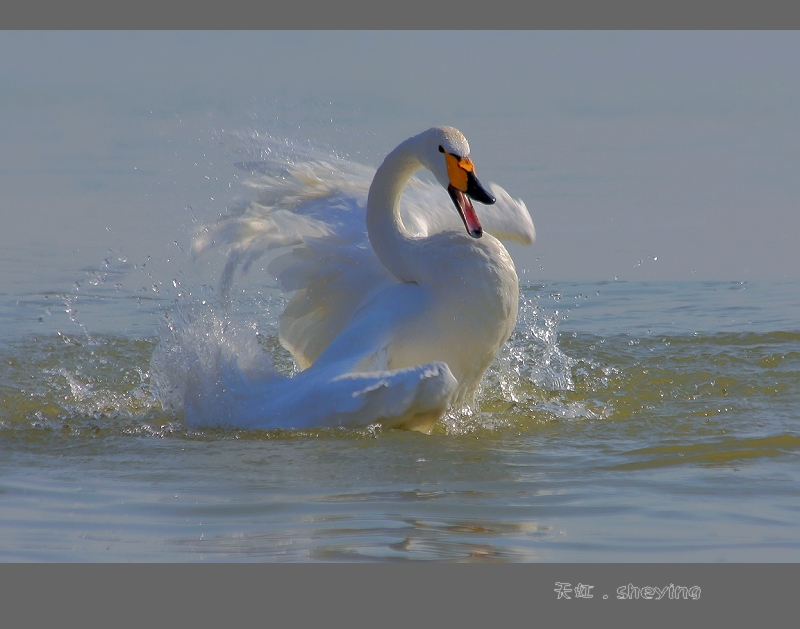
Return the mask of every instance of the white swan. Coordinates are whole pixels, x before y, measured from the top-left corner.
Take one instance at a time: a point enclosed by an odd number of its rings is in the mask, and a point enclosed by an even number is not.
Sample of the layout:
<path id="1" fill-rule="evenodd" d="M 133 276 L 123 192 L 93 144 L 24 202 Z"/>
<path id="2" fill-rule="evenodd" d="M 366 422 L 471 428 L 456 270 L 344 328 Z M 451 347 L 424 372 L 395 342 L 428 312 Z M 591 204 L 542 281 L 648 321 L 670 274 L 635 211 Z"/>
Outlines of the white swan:
<path id="1" fill-rule="evenodd" d="M 408 139 L 391 151 L 377 170 L 366 194 L 364 172 L 350 164 L 348 172 L 322 162 L 265 178 L 261 186 L 262 200 L 239 214 L 228 216 L 196 238 L 195 249 L 198 253 L 214 243 L 232 245 L 221 285 L 226 292 L 238 265 L 247 269 L 255 259 L 274 247 L 298 245 L 269 265 L 285 290 L 294 292 L 280 319 L 280 339 L 303 370 L 290 379 L 271 374 L 254 376 L 238 368 L 236 356 L 219 359 L 213 375 L 189 374 L 183 410 L 188 424 L 263 428 L 380 424 L 428 432 L 451 405 L 471 404 L 482 375 L 514 329 L 518 302 L 518 280 L 512 259 L 501 243 L 483 230 L 470 198 L 492 206 L 485 216 L 487 229 L 504 238 L 530 244 L 536 235 L 527 208 L 496 185 L 487 192 L 476 179 L 467 140 L 453 127 L 435 127 Z M 448 192 L 458 213 L 449 210 L 435 184 L 423 184 L 411 176 L 426 167 Z"/>

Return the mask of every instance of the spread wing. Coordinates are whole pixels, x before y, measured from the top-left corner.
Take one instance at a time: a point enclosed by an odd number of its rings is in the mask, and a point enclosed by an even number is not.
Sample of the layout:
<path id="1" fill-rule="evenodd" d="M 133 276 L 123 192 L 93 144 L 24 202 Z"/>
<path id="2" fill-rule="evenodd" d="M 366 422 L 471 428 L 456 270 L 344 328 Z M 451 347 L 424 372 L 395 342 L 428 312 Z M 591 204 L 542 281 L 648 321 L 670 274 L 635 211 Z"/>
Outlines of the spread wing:
<path id="1" fill-rule="evenodd" d="M 366 229 L 366 200 L 374 169 L 342 160 L 309 157 L 291 164 L 249 163 L 240 166 L 254 174 L 248 183 L 257 193 L 256 201 L 223 216 L 215 224 L 204 227 L 194 240 L 193 249 L 197 255 L 214 246 L 228 247 L 227 259 L 220 283 L 221 295 L 227 295 L 238 267 L 245 273 L 258 258 L 275 251 L 267 269 L 291 296 L 280 320 L 279 337 L 302 369 L 308 367 L 340 333 L 371 293 L 397 281 L 381 264 L 371 248 Z M 450 229 L 461 230 L 463 226 L 446 193 L 438 184 L 412 178 L 404 190 L 401 202 L 401 216 L 408 232 L 420 237 Z M 512 199 L 500 186 L 489 184 L 497 204 L 478 208 L 485 231 L 500 239 L 530 244 L 536 236 L 533 224 L 524 202 Z"/>

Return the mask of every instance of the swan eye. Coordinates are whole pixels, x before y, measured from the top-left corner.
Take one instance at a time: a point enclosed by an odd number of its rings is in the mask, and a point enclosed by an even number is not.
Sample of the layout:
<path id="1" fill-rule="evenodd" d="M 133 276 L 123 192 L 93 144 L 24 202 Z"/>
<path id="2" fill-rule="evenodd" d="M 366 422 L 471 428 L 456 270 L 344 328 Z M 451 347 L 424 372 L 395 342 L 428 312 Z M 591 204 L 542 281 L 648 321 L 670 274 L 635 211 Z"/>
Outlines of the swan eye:
<path id="1" fill-rule="evenodd" d="M 445 151 L 442 145 L 439 145 L 438 149 L 440 153 L 445 153 Z"/>

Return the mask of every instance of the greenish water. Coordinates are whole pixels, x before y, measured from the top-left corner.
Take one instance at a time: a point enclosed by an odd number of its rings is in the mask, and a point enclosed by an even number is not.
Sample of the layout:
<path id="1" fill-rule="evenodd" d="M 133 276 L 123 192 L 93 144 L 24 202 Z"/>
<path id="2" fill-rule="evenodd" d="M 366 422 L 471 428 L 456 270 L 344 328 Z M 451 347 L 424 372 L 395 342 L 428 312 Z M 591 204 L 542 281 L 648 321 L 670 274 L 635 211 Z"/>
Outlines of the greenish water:
<path id="1" fill-rule="evenodd" d="M 163 411 L 153 391 L 151 358 L 159 334 L 94 334 L 61 315 L 70 332 L 26 334 L 0 345 L 0 532 L 3 560 L 66 561 L 328 561 L 417 559 L 471 561 L 793 561 L 800 559 L 800 487 L 797 462 L 800 455 L 800 303 L 797 283 L 660 282 L 560 283 L 533 285 L 524 290 L 517 331 L 486 377 L 477 412 L 447 417 L 430 436 L 379 429 L 245 432 L 188 430 L 179 418 Z M 84 297 L 97 308 L 124 320 L 132 308 L 142 318 L 170 308 L 170 299 L 145 305 L 117 293 Z M 263 348 L 285 362 L 266 317 Z M 80 306 L 80 300 L 61 299 L 62 310 Z"/>

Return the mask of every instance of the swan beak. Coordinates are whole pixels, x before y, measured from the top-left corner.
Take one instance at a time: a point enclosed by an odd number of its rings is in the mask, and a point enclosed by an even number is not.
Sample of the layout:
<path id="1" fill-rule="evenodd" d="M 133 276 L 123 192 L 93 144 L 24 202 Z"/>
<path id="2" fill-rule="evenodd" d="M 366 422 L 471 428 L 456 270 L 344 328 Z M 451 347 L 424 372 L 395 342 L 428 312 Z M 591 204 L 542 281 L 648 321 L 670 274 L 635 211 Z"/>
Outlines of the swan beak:
<path id="1" fill-rule="evenodd" d="M 483 187 L 475 176 L 473 172 L 468 173 L 466 194 L 473 199 L 481 203 L 489 205 L 496 203 L 496 198 Z"/>
<path id="2" fill-rule="evenodd" d="M 463 192 L 450 184 L 447 189 L 450 196 L 470 236 L 474 238 L 480 238 L 483 232 L 482 227 L 469 197 Z"/>
<path id="3" fill-rule="evenodd" d="M 449 194 L 455 205 L 470 236 L 480 238 L 483 232 L 482 227 L 470 199 L 486 204 L 493 204 L 496 200 L 480 183 L 474 173 L 474 168 L 469 158 L 461 158 L 449 153 L 445 153 L 450 183 L 447 188 Z"/>

